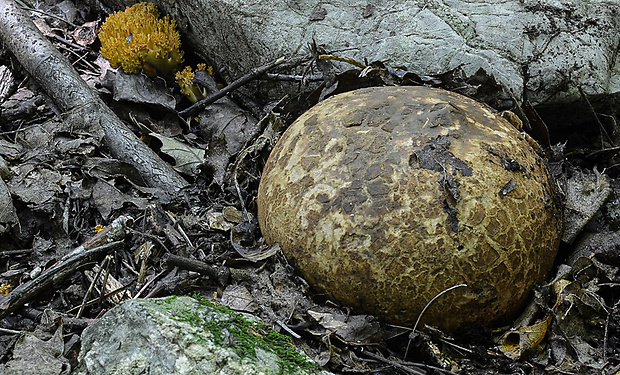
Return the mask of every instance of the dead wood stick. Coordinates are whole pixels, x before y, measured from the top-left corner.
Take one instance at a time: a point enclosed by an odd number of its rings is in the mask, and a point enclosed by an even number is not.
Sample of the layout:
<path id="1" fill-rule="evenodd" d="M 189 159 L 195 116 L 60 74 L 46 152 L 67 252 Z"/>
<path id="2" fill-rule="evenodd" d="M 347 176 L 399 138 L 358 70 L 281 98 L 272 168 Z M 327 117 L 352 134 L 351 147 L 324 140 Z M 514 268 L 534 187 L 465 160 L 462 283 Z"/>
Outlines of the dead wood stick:
<path id="1" fill-rule="evenodd" d="M 72 329 L 83 330 L 97 319 L 83 318 L 75 318 L 62 313 L 62 320 L 63 326 Z M 38 321 L 44 313 L 44 311 L 29 307 L 24 307 L 19 311 L 21 315 L 25 316 L 34 321 Z"/>
<path id="2" fill-rule="evenodd" d="M 606 149 L 603 142 L 603 138 L 605 138 L 615 147 L 613 140 L 605 128 L 586 94 L 581 85 L 578 85 L 577 88 L 589 111 L 592 115 L 599 128 L 601 135 L 601 149 Z"/>
<path id="3" fill-rule="evenodd" d="M 28 254 L 34 252 L 34 250 L 32 249 L 20 249 L 18 250 L 12 250 L 0 251 L 0 257 L 16 257 Z"/>
<path id="4" fill-rule="evenodd" d="M 407 374 L 421 375 L 425 375 L 427 372 L 416 368 L 412 368 L 404 365 L 396 361 L 385 358 L 379 355 L 373 353 L 369 351 L 363 351 L 362 354 L 367 356 L 373 359 L 387 364 Z"/>
<path id="5" fill-rule="evenodd" d="M 34 79 L 36 79 L 62 110 L 67 111 L 82 108 L 88 108 L 90 117 L 94 112 L 96 120 L 103 129 L 110 152 L 116 158 L 130 164 L 136 168 L 143 179 L 149 186 L 158 188 L 167 193 L 175 193 L 188 183 L 169 165 L 159 158 L 156 153 L 139 140 L 107 106 L 79 75 L 68 60 L 46 39 L 24 12 L 13 0 L 0 0 L 0 38 Z"/>
<path id="6" fill-rule="evenodd" d="M 324 79 L 323 75 L 320 74 L 304 75 L 285 74 L 279 73 L 266 73 L 265 76 L 268 79 L 278 81 L 287 81 L 308 82 L 323 81 Z"/>
<path id="7" fill-rule="evenodd" d="M 123 241 L 116 241 L 81 252 L 77 253 L 44 271 L 36 278 L 26 283 L 21 285 L 5 296 L 0 299 L 0 319 L 5 317 L 9 314 L 33 299 L 37 294 L 46 289 L 51 285 L 60 282 L 73 273 L 82 265 L 98 255 L 105 253 L 123 244 Z"/>
<path id="8" fill-rule="evenodd" d="M 231 92 L 264 74 L 270 70 L 282 64 L 287 61 L 284 57 L 281 57 L 276 60 L 251 71 L 251 72 L 234 81 L 229 85 L 192 105 L 184 110 L 178 113 L 182 116 L 191 116 L 208 105 L 213 103 L 227 94 Z"/>
<path id="9" fill-rule="evenodd" d="M 68 254 L 63 257 L 61 261 L 68 259 L 80 253 L 105 244 L 110 242 L 119 241 L 125 238 L 128 228 L 133 225 L 134 219 L 128 215 L 123 215 L 118 217 L 111 223 L 81 245 Z"/>
<path id="10" fill-rule="evenodd" d="M 172 266 L 177 266 L 184 269 L 201 273 L 218 282 L 223 285 L 225 284 L 230 274 L 228 267 L 214 267 L 208 264 L 198 260 L 184 257 L 172 254 L 166 254 L 166 263 Z"/>
<path id="11" fill-rule="evenodd" d="M 16 288 L 7 295 L 0 299 L 0 320 L 34 298 L 39 293 L 53 284 L 57 284 L 61 282 L 67 277 L 72 274 L 81 266 L 93 258 L 106 252 L 122 244 L 122 240 L 126 234 L 125 228 L 133 223 L 133 218 L 129 216 L 120 216 L 98 233 L 68 254 L 63 257 L 59 262 L 44 271 L 38 276 L 30 281 L 23 284 Z"/>

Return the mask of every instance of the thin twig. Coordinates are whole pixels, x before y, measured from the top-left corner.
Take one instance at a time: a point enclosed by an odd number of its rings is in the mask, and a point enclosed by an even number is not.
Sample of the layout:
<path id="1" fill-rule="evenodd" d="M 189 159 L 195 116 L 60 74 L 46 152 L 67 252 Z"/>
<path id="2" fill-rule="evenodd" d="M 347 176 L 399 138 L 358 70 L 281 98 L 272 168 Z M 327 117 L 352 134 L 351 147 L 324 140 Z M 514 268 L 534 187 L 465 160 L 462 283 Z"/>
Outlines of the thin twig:
<path id="1" fill-rule="evenodd" d="M 612 139 L 604 127 L 597 114 L 589 99 L 579 84 L 577 87 L 580 94 L 598 126 L 601 133 L 601 149 L 605 149 L 603 142 L 603 137 L 605 137 L 613 146 L 614 144 Z"/>
<path id="2" fill-rule="evenodd" d="M 35 251 L 32 249 L 19 249 L 17 250 L 12 250 L 0 251 L 0 257 L 9 257 L 24 256 L 33 252 Z"/>
<path id="3" fill-rule="evenodd" d="M 81 317 L 86 303 L 95 286 L 96 282 L 104 268 L 100 267 L 96 275 L 90 284 L 88 289 L 84 295 L 82 302 L 78 311 L 76 315 L 76 319 Z M 108 257 L 106 257 L 104 261 L 106 264 L 108 260 Z"/>
<path id="4" fill-rule="evenodd" d="M 425 306 L 420 313 L 412 330 L 414 333 L 416 329 L 421 319 L 421 318 L 430 305 L 436 300 L 444 294 L 455 289 L 462 287 L 468 287 L 468 285 L 464 283 L 456 285 L 455 285 L 446 289 L 439 293 L 430 300 Z"/>
<path id="5" fill-rule="evenodd" d="M 594 151 L 589 154 L 586 155 L 586 157 L 591 157 L 601 153 L 607 152 L 611 152 L 620 151 L 620 146 L 615 146 L 617 147 L 604 148 L 600 150 Z"/>
<path id="6" fill-rule="evenodd" d="M 104 302 L 104 295 L 107 287 L 109 276 L 110 278 L 110 260 L 113 258 L 109 255 L 107 255 L 105 261 L 105 272 L 101 287 L 100 298 L 100 302 Z M 99 268 L 103 268 L 103 264 L 102 266 Z"/>
<path id="7" fill-rule="evenodd" d="M 609 328 L 610 318 L 612 314 L 614 314 L 618 305 L 616 304 L 612 309 L 612 311 L 608 311 L 607 313 L 604 330 L 603 351 L 602 349 L 603 359 L 603 364 L 607 364 L 607 352 L 609 340 Z"/>
<path id="8" fill-rule="evenodd" d="M 26 283 L 21 285 L 5 296 L 0 299 L 0 319 L 5 317 L 9 314 L 30 301 L 39 293 L 54 283 L 58 283 L 74 273 L 80 266 L 88 261 L 92 258 L 123 245 L 123 241 L 115 241 L 104 245 L 76 253 L 44 271 L 36 278 Z"/>
<path id="9" fill-rule="evenodd" d="M 107 293 L 103 295 L 103 299 L 109 298 L 113 297 L 118 294 L 129 289 L 133 284 L 133 282 L 128 283 L 130 284 L 124 285 Z M 86 307 L 92 305 L 96 303 L 100 303 L 101 299 L 101 297 L 96 297 L 84 303 Z M 67 314 L 71 313 L 80 307 L 79 305 L 78 305 L 66 311 Z M 138 297 L 134 297 L 132 298 L 136 298 Z M 79 318 L 82 319 L 84 318 Z"/>
<path id="10" fill-rule="evenodd" d="M 300 339 L 301 337 L 300 335 L 295 332 L 284 323 L 278 319 L 276 319 L 275 322 L 287 332 L 292 336 L 296 338 L 296 339 Z"/>
<path id="11" fill-rule="evenodd" d="M 133 298 L 135 299 L 140 297 L 145 290 L 154 282 L 160 278 L 163 274 L 167 272 L 167 270 L 164 270 L 162 271 L 153 277 L 142 286 L 142 287 L 136 294 Z"/>
<path id="12" fill-rule="evenodd" d="M 435 296 L 427 303 L 418 316 L 418 317 L 414 326 L 411 333 L 414 333 L 423 315 L 428 308 L 433 302 L 446 293 L 460 287 L 468 287 L 468 285 L 464 283 L 456 285 L 455 285 L 444 290 L 439 293 Z M 406 358 L 408 353 L 411 342 L 411 338 L 407 345 L 407 347 L 405 353 L 404 358 Z"/>
<path id="13" fill-rule="evenodd" d="M 21 1 L 17 1 L 17 2 L 23 4 L 19 7 L 24 10 L 32 12 L 41 14 L 48 17 L 56 19 L 69 25 L 76 29 L 80 27 L 80 26 L 73 23 L 53 14 L 34 8 L 27 6 L 22 2 Z"/>
<path id="14" fill-rule="evenodd" d="M 323 54 L 318 56 L 318 59 L 323 60 L 330 60 L 342 62 L 347 63 L 360 68 L 362 69 L 366 69 L 367 65 L 361 62 L 349 57 L 342 57 L 334 55 L 331 55 Z"/>
<path id="15" fill-rule="evenodd" d="M 22 332 L 23 331 L 18 331 L 4 328 L 0 328 L 0 333 L 5 334 L 21 334 Z"/>
<path id="16" fill-rule="evenodd" d="M 167 253 L 165 259 L 165 261 L 168 265 L 175 266 L 188 270 L 200 273 L 209 277 L 210 278 L 219 282 L 224 282 L 230 274 L 228 267 L 221 266 L 219 267 L 215 267 L 199 260 L 180 256 L 171 253 Z"/>
<path id="17" fill-rule="evenodd" d="M 423 375 L 427 374 L 427 372 L 406 366 L 396 361 L 387 359 L 381 356 L 368 351 L 363 351 L 362 353 L 367 356 L 371 358 L 387 364 L 395 368 L 408 374 Z"/>
<path id="18" fill-rule="evenodd" d="M 251 71 L 251 72 L 241 77 L 219 91 L 202 100 L 201 100 L 184 110 L 179 112 L 179 115 L 185 117 L 192 116 L 208 105 L 213 103 L 227 94 L 255 79 L 278 66 L 290 61 L 283 57 L 281 57 L 276 60 Z"/>
<path id="19" fill-rule="evenodd" d="M 513 102 L 513 108 L 511 111 L 515 112 L 516 114 L 522 122 L 524 127 L 526 131 L 531 131 L 532 127 L 527 116 L 524 111 L 521 105 L 511 89 L 506 86 L 507 85 L 502 84 L 502 88 L 504 92 L 508 93 L 508 94 Z"/>
<path id="20" fill-rule="evenodd" d="M 290 74 L 272 73 L 266 73 L 264 77 L 270 80 L 285 81 L 309 82 L 324 81 L 323 75 L 319 74 L 305 75 L 294 75 Z"/>

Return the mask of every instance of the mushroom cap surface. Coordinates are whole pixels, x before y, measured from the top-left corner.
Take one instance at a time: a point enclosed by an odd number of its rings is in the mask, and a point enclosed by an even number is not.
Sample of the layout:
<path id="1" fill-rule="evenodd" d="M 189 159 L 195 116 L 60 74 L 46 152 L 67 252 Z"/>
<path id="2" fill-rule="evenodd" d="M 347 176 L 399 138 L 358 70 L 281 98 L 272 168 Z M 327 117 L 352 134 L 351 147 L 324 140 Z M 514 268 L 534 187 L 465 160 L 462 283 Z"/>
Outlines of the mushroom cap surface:
<path id="1" fill-rule="evenodd" d="M 444 293 L 430 304 L 420 321 L 450 332 L 473 326 L 485 327 L 503 322 L 520 311 L 535 285 L 543 280 L 552 267 L 559 245 L 562 227 L 561 205 L 554 181 L 543 158 L 534 150 L 525 136 L 492 110 L 467 97 L 444 90 L 425 87 L 375 87 L 339 94 L 316 105 L 297 119 L 285 132 L 272 151 L 263 172 L 258 193 L 258 217 L 262 233 L 268 243 L 279 243 L 283 252 L 318 293 L 326 293 L 342 304 L 360 312 L 372 314 L 389 323 L 412 326 L 428 302 L 447 289 L 459 284 L 468 284 Z"/>

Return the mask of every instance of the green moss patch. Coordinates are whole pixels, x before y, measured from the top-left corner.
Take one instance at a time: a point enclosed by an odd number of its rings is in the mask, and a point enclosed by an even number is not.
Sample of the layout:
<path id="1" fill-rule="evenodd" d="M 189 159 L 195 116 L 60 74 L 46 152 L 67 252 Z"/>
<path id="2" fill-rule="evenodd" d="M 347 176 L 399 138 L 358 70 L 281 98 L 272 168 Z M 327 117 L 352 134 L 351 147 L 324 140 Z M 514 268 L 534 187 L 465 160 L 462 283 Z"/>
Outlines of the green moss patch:
<path id="1" fill-rule="evenodd" d="M 290 337 L 277 332 L 266 323 L 250 319 L 242 314 L 235 311 L 226 306 L 215 303 L 200 295 L 191 295 L 204 309 L 176 311 L 175 319 L 187 322 L 193 327 L 201 328 L 210 333 L 212 341 L 217 345 L 231 348 L 240 358 L 252 357 L 257 359 L 257 348 L 276 355 L 281 369 L 280 374 L 292 374 L 302 372 L 307 372 L 311 373 L 320 372 L 321 368 L 301 352 L 292 342 Z M 172 296 L 167 301 L 171 303 L 178 297 Z"/>

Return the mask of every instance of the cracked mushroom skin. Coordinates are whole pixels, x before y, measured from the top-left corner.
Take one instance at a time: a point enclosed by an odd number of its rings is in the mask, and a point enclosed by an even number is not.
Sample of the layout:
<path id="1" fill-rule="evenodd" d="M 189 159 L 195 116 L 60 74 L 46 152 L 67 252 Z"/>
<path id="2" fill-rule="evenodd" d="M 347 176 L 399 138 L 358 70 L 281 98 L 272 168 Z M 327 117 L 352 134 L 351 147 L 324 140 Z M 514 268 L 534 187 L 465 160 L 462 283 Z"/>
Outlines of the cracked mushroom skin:
<path id="1" fill-rule="evenodd" d="M 435 300 L 422 316 L 421 321 L 449 332 L 456 332 L 471 327 L 487 327 L 505 322 L 521 310 L 535 285 L 543 280 L 552 267 L 559 245 L 562 227 L 561 206 L 555 183 L 545 163 L 519 131 L 490 109 L 464 96 L 443 90 L 424 87 L 385 87 L 362 89 L 338 95 L 321 102 L 299 117 L 286 131 L 273 149 L 263 172 L 258 193 L 258 219 L 263 234 L 268 244 L 278 243 L 284 253 L 317 292 L 326 294 L 356 311 L 375 315 L 388 323 L 412 326 L 427 303 L 444 290 L 464 282 L 467 286 L 450 290 Z"/>

